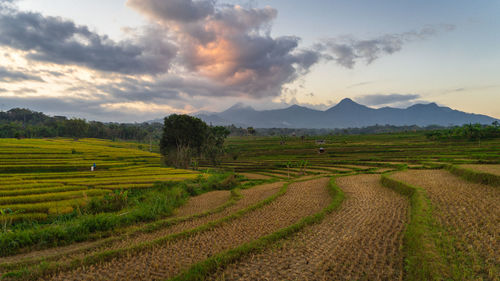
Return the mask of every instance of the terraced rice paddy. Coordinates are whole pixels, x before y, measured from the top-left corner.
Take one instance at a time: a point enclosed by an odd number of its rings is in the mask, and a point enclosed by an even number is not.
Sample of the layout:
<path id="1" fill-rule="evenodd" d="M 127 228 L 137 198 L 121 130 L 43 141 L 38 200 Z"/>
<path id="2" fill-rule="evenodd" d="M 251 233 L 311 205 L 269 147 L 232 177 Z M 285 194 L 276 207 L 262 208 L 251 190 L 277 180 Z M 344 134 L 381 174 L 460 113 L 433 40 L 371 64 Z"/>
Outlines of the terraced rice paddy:
<path id="1" fill-rule="evenodd" d="M 71 272 L 61 273 L 54 276 L 54 280 L 92 280 L 96 279 L 119 280 L 154 280 L 172 277 L 186 266 L 195 262 L 200 261 L 214 254 L 270 233 L 297 221 L 301 218 L 319 211 L 328 204 L 329 198 L 326 186 L 328 179 L 320 179 L 304 182 L 294 183 L 289 186 L 286 193 L 268 205 L 247 214 L 237 219 L 226 222 L 215 228 L 194 235 L 181 240 L 169 241 L 163 245 L 136 254 L 132 256 L 119 258 L 90 267 L 79 268 Z M 303 196 L 305 192 L 309 193 L 307 197 Z"/>
<path id="2" fill-rule="evenodd" d="M 253 180 L 251 179 L 257 180 L 261 179 L 266 180 L 272 178 L 269 176 L 259 174 L 251 173 L 238 173 L 248 179 Z"/>
<path id="3" fill-rule="evenodd" d="M 493 280 L 499 276 L 500 272 L 500 210 L 499 206 L 500 198 L 500 188 L 468 182 L 442 170 L 417 170 L 396 173 L 391 177 L 425 189 L 435 209 L 434 214 L 440 224 L 444 226 L 454 238 L 453 247 L 462 254 L 462 262 L 472 271 L 474 276 L 480 277 L 486 280 Z"/>
<path id="4" fill-rule="evenodd" d="M 290 139 L 286 145 L 280 145 L 278 138 L 228 139 L 227 150 L 235 150 L 237 155 L 222 159 L 221 168 L 245 176 L 241 184 L 231 190 L 214 190 L 186 199 L 167 215 L 121 224 L 93 232 L 83 239 L 46 245 L 41 243 L 10 249 L 4 237 L 12 237 L 8 230 L 0 233 L 0 245 L 11 252 L 0 254 L 0 276 L 6 280 L 168 280 L 304 280 L 498 280 L 500 265 L 500 234 L 499 189 L 494 185 L 473 183 L 444 169 L 439 170 L 427 168 L 448 168 L 457 166 L 480 172 L 498 175 L 498 141 L 484 141 L 479 149 L 476 143 L 445 144 L 435 143 L 410 133 L 406 135 L 358 136 L 335 136 L 324 145 L 326 152 L 319 155 L 313 139 Z M 41 222 L 39 229 L 59 228 L 62 218 L 79 219 L 78 209 L 93 199 L 129 191 L 137 196 L 149 191 L 155 182 L 185 182 L 165 187 L 162 192 L 189 190 L 193 192 L 206 176 L 201 172 L 161 167 L 159 154 L 140 150 L 138 144 L 86 139 L 79 140 L 56 139 L 52 140 L 0 140 L 0 209 L 9 208 L 21 212 L 10 215 L 13 224 L 22 221 Z M 414 278 L 426 263 L 435 264 L 437 269 L 424 278 Z M 94 215 L 127 218 L 134 208 Z M 381 177 L 399 180 L 396 186 L 381 185 Z M 94 162 L 98 168 L 91 173 L 90 167 Z M 416 255 L 420 264 L 410 263 Z M 437 251 L 436 257 L 424 251 Z M 333 176 L 336 186 L 329 185 Z M 416 245 L 426 250 L 415 251 Z M 181 193 L 167 193 L 175 197 Z"/>
<path id="5" fill-rule="evenodd" d="M 500 165 L 492 165 L 470 164 L 466 164 L 464 165 L 460 165 L 460 167 L 461 167 L 472 170 L 481 172 L 488 173 L 500 176 Z"/>
<path id="6" fill-rule="evenodd" d="M 338 178 L 337 182 L 346 194 L 346 199 L 341 209 L 327 216 L 321 223 L 308 228 L 280 244 L 265 251 L 248 257 L 211 277 L 214 280 L 340 280 L 403 280 L 402 232 L 407 218 L 407 200 L 394 192 L 383 187 L 378 183 L 379 175 L 358 175 Z"/>
<path id="7" fill-rule="evenodd" d="M 0 258 L 0 264 L 5 263 L 26 262 L 33 258 L 40 259 L 49 260 L 60 265 L 68 264 L 73 261 L 101 253 L 107 250 L 118 250 L 145 242 L 163 238 L 169 235 L 197 228 L 211 222 L 217 221 L 257 203 L 276 194 L 283 185 L 283 182 L 261 185 L 241 191 L 242 198 L 236 201 L 235 203 L 217 211 L 216 210 L 228 202 L 222 202 L 221 198 L 226 198 L 226 192 L 216 191 L 207 193 L 190 199 L 187 204 L 181 207 L 175 216 L 191 214 L 195 216 L 204 213 L 212 211 L 212 213 L 177 222 L 172 224 L 167 224 L 151 232 L 150 231 L 144 232 L 139 230 L 148 229 L 147 225 L 141 226 L 132 229 L 121 236 L 110 239 L 104 239 L 93 242 L 79 243 L 74 245 L 33 252 L 4 258 Z M 215 199 L 220 205 L 214 203 L 209 199 Z M 199 207 L 201 202 L 203 207 Z"/>
<path id="8" fill-rule="evenodd" d="M 92 139 L 72 140 L 67 139 L 33 140 L 0 139 L 0 173 L 4 173 L 0 178 L 0 209 L 9 209 L 18 213 L 9 217 L 14 221 L 28 217 L 41 219 L 51 215 L 55 215 L 72 212 L 75 207 L 85 205 L 92 197 L 100 197 L 115 189 L 150 188 L 156 181 L 179 181 L 196 178 L 199 174 L 192 171 L 160 167 L 159 154 L 137 150 L 137 144 L 123 143 Z M 92 172 L 90 168 L 95 162 L 96 170 Z"/>

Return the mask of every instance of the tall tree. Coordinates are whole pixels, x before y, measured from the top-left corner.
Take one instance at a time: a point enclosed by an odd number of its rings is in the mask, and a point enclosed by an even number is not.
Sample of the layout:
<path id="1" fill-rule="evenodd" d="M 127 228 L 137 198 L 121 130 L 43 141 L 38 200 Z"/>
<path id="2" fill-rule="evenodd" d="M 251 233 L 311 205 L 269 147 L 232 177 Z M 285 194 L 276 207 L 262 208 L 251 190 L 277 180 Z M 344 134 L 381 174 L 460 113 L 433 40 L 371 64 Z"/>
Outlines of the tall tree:
<path id="1" fill-rule="evenodd" d="M 209 127 L 201 119 L 186 115 L 180 115 L 174 114 L 165 118 L 164 121 L 163 135 L 160 141 L 160 148 L 161 152 L 165 157 L 166 163 L 178 167 L 187 168 L 190 163 L 193 156 L 201 154 L 209 132 Z"/>
<path id="2" fill-rule="evenodd" d="M 225 138 L 229 135 L 229 130 L 220 126 L 210 127 L 200 119 L 187 115 L 180 115 L 174 114 L 164 118 L 164 123 L 163 134 L 161 138 L 160 145 L 161 152 L 165 157 L 167 164 L 178 167 L 187 168 L 191 162 L 192 157 L 206 157 L 212 164 L 217 165 L 217 159 L 223 152 L 223 146 Z"/>

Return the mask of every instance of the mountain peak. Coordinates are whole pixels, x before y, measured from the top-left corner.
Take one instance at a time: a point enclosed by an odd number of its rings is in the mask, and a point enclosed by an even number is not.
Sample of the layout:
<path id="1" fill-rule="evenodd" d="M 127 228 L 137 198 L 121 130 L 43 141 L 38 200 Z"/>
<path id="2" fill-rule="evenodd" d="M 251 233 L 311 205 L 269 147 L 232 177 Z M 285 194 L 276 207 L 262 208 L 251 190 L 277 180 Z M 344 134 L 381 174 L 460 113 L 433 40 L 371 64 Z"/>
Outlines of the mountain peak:
<path id="1" fill-rule="evenodd" d="M 226 110 L 226 111 L 243 110 L 248 110 L 255 111 L 255 109 L 253 107 L 242 104 L 244 103 L 238 102 Z"/>
<path id="2" fill-rule="evenodd" d="M 345 98 L 341 100 L 336 106 L 344 107 L 345 106 L 360 106 L 364 107 L 364 106 L 358 103 L 357 103 L 351 99 L 349 98 Z"/>
<path id="3" fill-rule="evenodd" d="M 342 99 L 339 103 L 340 104 L 358 104 L 352 100 L 353 99 L 347 98 Z"/>
<path id="4" fill-rule="evenodd" d="M 306 109 L 308 108 L 295 104 L 294 104 L 290 106 L 289 105 L 288 109 Z"/>
<path id="5" fill-rule="evenodd" d="M 413 105 L 408 108 L 412 108 L 439 108 L 439 106 L 434 102 L 431 103 L 423 104 L 422 103 L 416 104 Z"/>
<path id="6" fill-rule="evenodd" d="M 340 109 L 344 108 L 348 109 L 359 108 L 367 108 L 366 106 L 359 104 L 353 101 L 352 99 L 348 98 L 344 98 L 336 105 L 327 110 L 328 111 L 330 111 L 334 109 Z"/>

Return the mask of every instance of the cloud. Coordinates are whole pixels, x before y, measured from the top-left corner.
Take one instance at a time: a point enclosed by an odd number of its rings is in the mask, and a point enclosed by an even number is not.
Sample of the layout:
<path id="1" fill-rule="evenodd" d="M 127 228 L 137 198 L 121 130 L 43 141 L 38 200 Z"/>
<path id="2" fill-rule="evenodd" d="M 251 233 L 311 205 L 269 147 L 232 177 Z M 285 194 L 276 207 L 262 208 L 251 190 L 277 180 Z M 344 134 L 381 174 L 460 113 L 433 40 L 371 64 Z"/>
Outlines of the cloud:
<path id="1" fill-rule="evenodd" d="M 308 72 L 309 68 L 319 60 L 319 53 L 312 50 L 300 50 L 298 47 L 300 38 L 292 36 L 285 36 L 274 38 L 270 36 L 270 27 L 277 14 L 276 10 L 270 7 L 260 8 L 246 8 L 236 5 L 216 5 L 214 1 L 190 1 L 128 0 L 127 4 L 138 11 L 157 24 L 161 25 L 175 40 L 179 48 L 179 58 L 175 61 L 186 68 L 189 72 L 205 79 L 212 84 L 210 88 L 217 88 L 218 92 L 211 92 L 212 96 L 244 96 L 258 98 L 280 95 L 283 85 L 291 82 Z"/>
<path id="2" fill-rule="evenodd" d="M 354 88 L 356 87 L 368 85 L 374 83 L 371 81 L 364 81 L 366 82 L 361 82 L 352 84 L 346 87 L 346 88 L 350 89 L 348 88 Z"/>
<path id="3" fill-rule="evenodd" d="M 329 39 L 313 48 L 300 48 L 301 38 L 294 36 L 271 36 L 272 25 L 277 16 L 277 10 L 270 7 L 243 6 L 217 3 L 211 0 L 128 0 L 127 5 L 145 16 L 149 21 L 145 27 L 127 29 L 128 39 L 120 41 L 114 41 L 70 20 L 17 10 L 14 0 L 0 0 L 0 52 L 13 54 L 3 59 L 10 65 L 17 65 L 15 69 L 0 67 L 0 79 L 4 98 L 11 106 L 28 106 L 36 110 L 108 120 L 133 120 L 129 113 L 136 112 L 142 116 L 154 115 L 159 116 L 178 110 L 182 112 L 191 110 L 189 106 L 200 108 L 242 98 L 255 103 L 267 104 L 285 94 L 288 87 L 309 72 L 311 67 L 324 57 L 347 67 L 353 67 L 360 61 L 370 63 L 382 56 L 399 51 L 406 43 L 427 38 L 443 28 L 432 27 L 415 32 L 387 35 L 368 40 L 360 40 L 350 36 Z M 23 81 L 48 81 L 36 88 L 37 92 L 30 92 Z M 313 105 L 321 109 L 329 104 Z"/>
<path id="4" fill-rule="evenodd" d="M 211 1 L 203 1 L 181 0 L 171 0 L 167 1 L 161 0 L 151 0 L 147 1 L 137 0 L 127 1 L 127 4 L 133 7 L 142 13 L 147 14 L 154 18 L 167 19 L 182 22 L 190 22 L 197 21 L 206 17 L 214 12 L 214 3 Z"/>
<path id="5" fill-rule="evenodd" d="M 23 51 L 28 51 L 27 58 L 33 60 L 49 62 L 59 64 L 71 64 L 83 66 L 97 70 L 133 74 L 154 74 L 167 72 L 171 60 L 175 57 L 176 47 L 160 36 L 156 36 L 152 30 L 145 30 L 144 34 L 130 40 L 115 43 L 106 36 L 102 36 L 91 31 L 85 26 L 78 26 L 74 22 L 57 17 L 45 17 L 38 13 L 24 12 L 5 8 L 0 5 L 0 45 L 6 46 Z"/>
<path id="6" fill-rule="evenodd" d="M 372 39 L 358 39 L 352 36 L 343 36 L 335 38 L 329 38 L 316 45 L 316 49 L 322 52 L 325 59 L 332 60 L 344 67 L 351 69 L 359 62 L 363 60 L 366 64 L 370 64 L 382 56 L 392 54 L 401 51 L 405 44 L 416 41 L 423 40 L 435 35 L 440 32 L 453 30 L 456 26 L 452 25 L 443 24 L 441 25 L 430 25 L 425 27 L 418 31 L 412 31 L 401 33 L 383 35 Z"/>
<path id="7" fill-rule="evenodd" d="M 17 107 L 26 108 L 43 112 L 49 115 L 60 115 L 70 117 L 86 118 L 89 120 L 98 120 L 112 122 L 133 122 L 151 120 L 170 113 L 183 111 L 183 107 L 175 108 L 167 105 L 165 106 L 144 102 L 132 103 L 107 103 L 106 101 L 81 99 L 69 97 L 50 97 L 44 96 L 24 98 L 26 97 L 0 97 L 0 101 L 1 109 L 6 110 Z"/>
<path id="8" fill-rule="evenodd" d="M 14 82 L 30 80 L 33 81 L 44 82 L 43 79 L 37 76 L 28 74 L 27 73 L 11 70 L 8 69 L 1 66 L 0 67 L 0 82 Z"/>
<path id="9" fill-rule="evenodd" d="M 406 103 L 420 98 L 421 96 L 417 94 L 374 94 L 372 95 L 366 95 L 356 98 L 355 100 L 360 103 L 365 105 L 370 106 L 389 105 L 397 103 Z"/>

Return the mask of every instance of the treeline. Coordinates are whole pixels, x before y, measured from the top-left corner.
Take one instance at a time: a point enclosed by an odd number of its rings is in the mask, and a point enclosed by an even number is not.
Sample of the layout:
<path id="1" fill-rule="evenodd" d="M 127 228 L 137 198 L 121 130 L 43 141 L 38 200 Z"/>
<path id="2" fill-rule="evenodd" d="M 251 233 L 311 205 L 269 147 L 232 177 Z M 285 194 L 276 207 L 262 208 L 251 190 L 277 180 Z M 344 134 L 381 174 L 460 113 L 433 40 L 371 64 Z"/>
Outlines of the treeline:
<path id="1" fill-rule="evenodd" d="M 135 124 L 115 123 L 106 123 L 95 121 L 86 122 L 86 120 L 77 118 L 69 118 L 62 116 L 56 116 L 52 117 L 40 112 L 36 112 L 28 109 L 15 108 L 5 112 L 0 112 L 0 138 L 28 138 L 51 137 L 60 137 L 81 138 L 85 137 L 107 139 L 117 139 L 142 141 L 159 140 L 162 132 L 162 124 L 158 123 L 139 123 Z"/>
<path id="2" fill-rule="evenodd" d="M 407 126 L 381 125 L 374 125 L 372 126 L 357 128 L 326 129 L 304 129 L 282 128 L 261 128 L 255 129 L 256 133 L 254 134 L 261 136 L 278 136 L 282 135 L 311 136 L 340 135 L 350 135 L 373 134 L 392 133 L 409 132 L 426 131 L 431 130 L 444 129 L 445 127 L 434 125 L 423 127 L 415 126 L 417 125 Z"/>
<path id="3" fill-rule="evenodd" d="M 497 120 L 491 124 L 493 125 L 472 124 L 468 124 L 461 126 L 454 127 L 446 129 L 438 130 L 434 130 L 426 133 L 427 138 L 433 140 L 468 140 L 472 141 L 479 140 L 477 141 L 496 138 L 500 138 L 500 124 Z"/>

